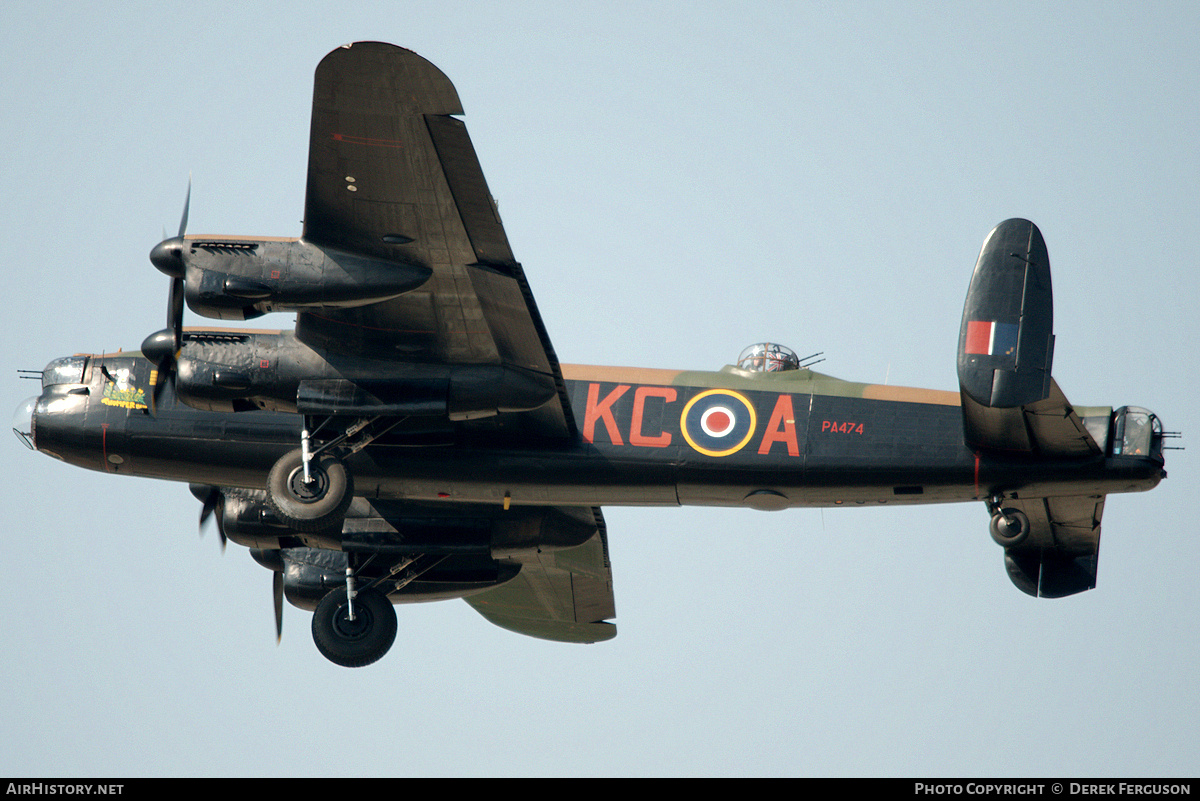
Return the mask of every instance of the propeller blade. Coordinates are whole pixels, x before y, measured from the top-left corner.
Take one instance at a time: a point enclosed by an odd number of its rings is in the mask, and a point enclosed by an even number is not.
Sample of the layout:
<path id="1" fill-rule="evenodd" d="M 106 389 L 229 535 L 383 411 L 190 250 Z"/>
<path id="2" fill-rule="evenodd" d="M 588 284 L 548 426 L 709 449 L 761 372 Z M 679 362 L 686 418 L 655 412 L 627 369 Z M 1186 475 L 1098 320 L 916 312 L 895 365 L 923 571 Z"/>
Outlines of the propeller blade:
<path id="1" fill-rule="evenodd" d="M 216 525 L 221 545 L 222 553 L 224 553 L 227 545 L 227 537 L 223 529 L 224 496 L 218 487 L 213 486 L 202 500 L 202 508 L 199 521 L 200 535 L 203 536 L 205 523 L 215 512 Z"/>
<path id="2" fill-rule="evenodd" d="M 200 526 L 202 531 L 204 525 L 215 510 L 217 501 L 220 496 L 219 490 L 214 487 L 204 499 L 200 519 Z"/>
<path id="3" fill-rule="evenodd" d="M 155 416 L 157 403 L 163 387 L 167 382 L 173 370 L 177 349 L 174 345 L 175 331 L 164 329 L 148 336 L 141 345 L 141 352 L 155 367 L 150 376 L 151 396 L 150 413 Z"/>
<path id="4" fill-rule="evenodd" d="M 185 203 L 182 214 L 179 229 L 177 236 L 182 238 L 185 234 L 188 220 L 190 204 L 190 197 L 192 186 L 192 177 L 190 173 L 187 191 L 185 198 Z"/>
<path id="5" fill-rule="evenodd" d="M 283 573 L 275 571 L 272 572 L 273 594 L 274 610 L 277 639 L 277 644 L 281 643 L 282 633 L 283 597 Z"/>
<path id="6" fill-rule="evenodd" d="M 174 352 L 172 358 L 178 355 L 178 352 L 182 345 L 182 327 L 183 311 L 185 295 L 183 278 L 173 278 L 170 287 L 167 327 L 173 331 Z"/>

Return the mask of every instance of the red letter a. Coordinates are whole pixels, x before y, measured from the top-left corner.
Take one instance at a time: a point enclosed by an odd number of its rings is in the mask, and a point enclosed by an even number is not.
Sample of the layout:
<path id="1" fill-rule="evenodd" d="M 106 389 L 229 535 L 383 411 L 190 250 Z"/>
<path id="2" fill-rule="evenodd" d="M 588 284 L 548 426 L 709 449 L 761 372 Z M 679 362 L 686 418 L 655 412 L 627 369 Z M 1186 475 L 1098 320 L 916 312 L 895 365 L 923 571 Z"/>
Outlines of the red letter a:
<path id="1" fill-rule="evenodd" d="M 780 394 L 764 434 L 758 453 L 762 455 L 768 454 L 773 444 L 777 442 L 786 443 L 789 456 L 799 456 L 799 450 L 795 426 L 795 417 L 791 395 Z"/>

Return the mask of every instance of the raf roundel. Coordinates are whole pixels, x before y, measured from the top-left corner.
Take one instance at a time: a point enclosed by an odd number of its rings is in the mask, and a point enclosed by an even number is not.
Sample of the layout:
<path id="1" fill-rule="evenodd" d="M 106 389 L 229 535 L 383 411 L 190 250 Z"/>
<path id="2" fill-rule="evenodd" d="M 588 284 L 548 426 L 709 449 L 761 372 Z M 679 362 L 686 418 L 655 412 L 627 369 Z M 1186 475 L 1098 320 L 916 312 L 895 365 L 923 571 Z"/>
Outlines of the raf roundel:
<path id="1" fill-rule="evenodd" d="M 723 389 L 713 389 L 699 393 L 686 404 L 681 415 L 681 430 L 686 441 L 694 450 L 705 455 L 717 457 L 727 456 L 740 450 L 749 442 L 756 428 L 756 414 L 750 401 L 739 393 Z"/>
<path id="2" fill-rule="evenodd" d="M 716 438 L 724 437 L 733 430 L 736 425 L 737 419 L 734 411 L 725 406 L 711 406 L 702 414 L 700 420 L 701 428 L 706 435 Z"/>

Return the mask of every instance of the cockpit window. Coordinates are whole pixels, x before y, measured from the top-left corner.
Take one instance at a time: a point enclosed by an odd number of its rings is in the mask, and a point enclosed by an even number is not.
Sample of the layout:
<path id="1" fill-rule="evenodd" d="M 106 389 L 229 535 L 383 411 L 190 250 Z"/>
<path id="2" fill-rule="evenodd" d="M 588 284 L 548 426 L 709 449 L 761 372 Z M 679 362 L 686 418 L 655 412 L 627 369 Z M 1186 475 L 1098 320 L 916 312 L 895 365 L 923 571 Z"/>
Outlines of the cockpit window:
<path id="1" fill-rule="evenodd" d="M 740 369 L 752 372 L 775 372 L 800 369 L 800 362 L 795 352 L 785 346 L 769 342 L 754 344 L 744 349 L 739 357 L 737 365 Z"/>
<path id="2" fill-rule="evenodd" d="M 87 356 L 70 356 L 57 359 L 49 363 L 42 372 L 42 385 L 43 389 L 50 386 L 60 384 L 84 384 L 84 376 L 87 360 Z"/>

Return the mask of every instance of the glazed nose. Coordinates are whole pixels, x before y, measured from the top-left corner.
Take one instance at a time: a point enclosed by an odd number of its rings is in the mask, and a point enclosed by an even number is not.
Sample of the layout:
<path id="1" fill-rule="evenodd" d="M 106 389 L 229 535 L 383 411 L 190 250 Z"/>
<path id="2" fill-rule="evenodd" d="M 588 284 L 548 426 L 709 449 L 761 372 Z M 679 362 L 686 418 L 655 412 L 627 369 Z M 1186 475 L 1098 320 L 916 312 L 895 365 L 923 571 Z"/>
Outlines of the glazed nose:
<path id="1" fill-rule="evenodd" d="M 13 430 L 17 437 L 30 449 L 36 450 L 34 439 L 34 415 L 39 396 L 33 396 L 23 401 L 17 408 L 13 420 Z"/>

